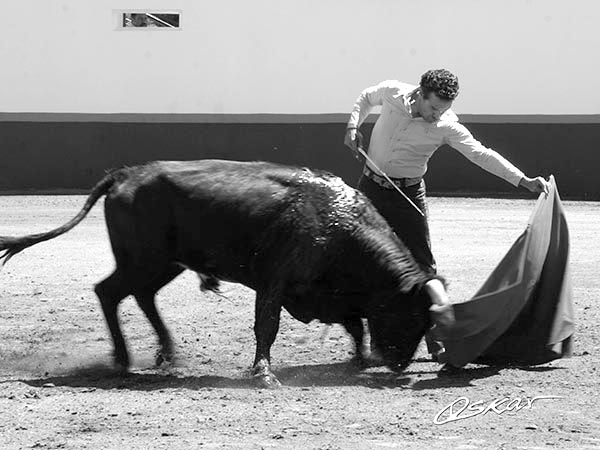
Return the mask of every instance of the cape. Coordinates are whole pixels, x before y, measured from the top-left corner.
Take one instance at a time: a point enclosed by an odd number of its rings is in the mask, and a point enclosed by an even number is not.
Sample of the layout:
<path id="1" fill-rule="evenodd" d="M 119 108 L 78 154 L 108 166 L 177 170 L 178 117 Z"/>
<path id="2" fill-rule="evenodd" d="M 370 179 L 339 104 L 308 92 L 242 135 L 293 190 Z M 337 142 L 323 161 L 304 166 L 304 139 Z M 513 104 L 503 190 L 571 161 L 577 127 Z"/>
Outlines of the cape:
<path id="1" fill-rule="evenodd" d="M 440 361 L 459 367 L 471 362 L 494 365 L 535 365 L 571 355 L 574 326 L 571 280 L 569 272 L 569 236 L 567 224 L 555 181 L 551 175 L 549 194 L 540 194 L 526 229 L 518 238 L 473 298 L 463 303 L 453 304 L 456 323 L 448 328 L 437 327 L 436 338 L 444 343 L 445 351 L 440 357 Z"/>

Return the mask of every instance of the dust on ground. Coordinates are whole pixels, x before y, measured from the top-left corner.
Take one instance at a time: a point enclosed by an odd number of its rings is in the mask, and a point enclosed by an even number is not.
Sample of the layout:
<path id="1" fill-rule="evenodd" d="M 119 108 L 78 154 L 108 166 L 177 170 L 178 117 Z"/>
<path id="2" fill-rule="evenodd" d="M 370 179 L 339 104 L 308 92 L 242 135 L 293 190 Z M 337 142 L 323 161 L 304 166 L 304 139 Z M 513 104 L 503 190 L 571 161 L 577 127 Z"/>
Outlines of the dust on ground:
<path id="1" fill-rule="evenodd" d="M 5 449 L 296 449 L 480 449 L 600 448 L 600 409 L 597 405 L 600 362 L 599 299 L 600 244 L 597 238 L 599 203 L 564 202 L 571 235 L 571 263 L 576 317 L 575 356 L 534 367 L 494 367 L 470 365 L 458 376 L 439 377 L 439 365 L 428 360 L 423 342 L 407 372 L 398 375 L 379 367 L 357 372 L 349 365 L 352 343 L 340 326 L 304 325 L 283 312 L 280 330 L 272 352 L 274 371 L 284 386 L 277 390 L 256 389 L 246 374 L 254 357 L 253 292 L 243 286 L 225 283 L 223 296 L 200 292 L 196 276 L 188 271 L 160 292 L 157 303 L 176 341 L 178 360 L 168 368 L 154 368 L 155 336 L 132 298 L 124 301 L 119 315 L 134 363 L 131 375 L 121 378 L 111 368 L 111 343 L 92 286 L 112 271 L 113 265 L 101 207 L 96 206 L 86 220 L 66 235 L 31 248 L 13 258 L 0 272 L 0 448 Z M 526 225 L 534 200 L 431 198 L 430 203 L 433 246 L 441 273 L 450 280 L 450 297 L 457 301 L 471 297 Z M 18 235 L 47 230 L 67 221 L 82 206 L 83 196 L 0 196 L 0 235 Z M 476 412 L 502 399 L 510 399 L 494 410 L 444 424 L 433 423 L 449 416 L 440 413 L 452 404 L 455 412 L 464 407 L 463 415 Z"/>

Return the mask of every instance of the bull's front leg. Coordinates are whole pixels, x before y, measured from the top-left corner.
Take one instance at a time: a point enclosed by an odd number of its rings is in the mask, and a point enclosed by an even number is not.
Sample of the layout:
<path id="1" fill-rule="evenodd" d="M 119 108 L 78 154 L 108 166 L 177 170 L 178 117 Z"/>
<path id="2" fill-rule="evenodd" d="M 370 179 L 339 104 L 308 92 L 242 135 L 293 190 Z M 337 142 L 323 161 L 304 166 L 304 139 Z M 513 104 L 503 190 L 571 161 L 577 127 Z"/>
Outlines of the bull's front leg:
<path id="1" fill-rule="evenodd" d="M 254 329 L 256 341 L 256 353 L 252 371 L 252 375 L 258 386 L 265 388 L 275 388 L 281 385 L 276 376 L 272 373 L 270 365 L 270 350 L 272 345 L 275 340 L 279 327 L 281 308 L 280 296 L 273 292 L 257 292 L 255 308 L 255 320 Z"/>
<path id="2" fill-rule="evenodd" d="M 365 335 L 363 322 L 360 317 L 352 317 L 343 319 L 342 323 L 350 335 L 353 337 L 355 345 L 355 356 L 351 359 L 351 364 L 360 369 L 364 369 L 368 367 L 374 367 L 384 365 L 383 360 L 374 342 L 373 336 L 371 335 L 371 340 L 370 349 L 368 349 L 364 340 Z"/>
<path id="3" fill-rule="evenodd" d="M 360 317 L 347 317 L 341 322 L 347 331 L 353 338 L 355 346 L 355 354 L 351 361 L 352 365 L 360 369 L 367 367 L 367 362 L 366 362 L 368 355 L 367 351 L 364 345 L 364 329 L 362 321 Z"/>

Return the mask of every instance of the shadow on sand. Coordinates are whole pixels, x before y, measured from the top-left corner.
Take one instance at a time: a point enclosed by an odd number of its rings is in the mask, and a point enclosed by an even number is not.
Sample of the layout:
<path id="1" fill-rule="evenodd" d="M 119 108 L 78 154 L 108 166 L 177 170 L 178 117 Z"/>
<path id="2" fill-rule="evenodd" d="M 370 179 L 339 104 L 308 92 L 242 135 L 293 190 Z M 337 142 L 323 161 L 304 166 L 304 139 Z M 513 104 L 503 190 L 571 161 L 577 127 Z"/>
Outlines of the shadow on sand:
<path id="1" fill-rule="evenodd" d="M 196 390 L 208 388 L 229 389 L 255 389 L 259 387 L 249 373 L 241 374 L 239 378 L 213 375 L 188 375 L 189 368 L 184 376 L 179 368 L 154 368 L 134 371 L 124 374 L 113 369 L 110 365 L 95 364 L 87 367 L 74 369 L 61 374 L 18 380 L 33 387 L 51 386 L 76 388 L 117 389 L 148 391 L 177 388 Z M 291 366 L 272 370 L 283 386 L 296 387 L 361 386 L 377 389 L 402 387 L 409 384 L 410 378 L 402 374 L 395 374 L 389 371 L 360 371 L 347 361 L 342 363 Z"/>
<path id="2" fill-rule="evenodd" d="M 497 375 L 503 370 L 520 370 L 534 372 L 544 372 L 558 370 L 562 370 L 561 368 L 553 367 L 523 366 L 510 365 L 502 366 L 503 365 L 493 366 L 470 366 L 450 372 L 438 371 L 437 377 L 417 381 L 410 387 L 414 390 L 428 390 L 452 387 L 465 387 L 472 386 L 472 380 L 488 378 Z"/>
<path id="3" fill-rule="evenodd" d="M 405 372 L 398 374 L 382 368 L 372 368 L 365 370 L 359 370 L 349 362 L 340 363 L 290 366 L 273 370 L 284 387 L 316 387 L 359 386 L 375 389 L 387 389 L 398 388 L 416 390 L 427 390 L 451 387 L 466 387 L 472 385 L 473 380 L 495 376 L 507 367 L 496 367 L 484 366 L 462 369 L 456 373 L 444 374 L 438 371 L 440 366 L 432 363 L 423 364 L 415 363 Z M 247 373 L 238 378 L 210 375 L 182 375 L 179 368 L 168 369 L 155 368 L 138 370 L 125 374 L 119 373 L 107 364 L 95 364 L 87 367 L 74 369 L 66 373 L 18 380 L 33 387 L 51 386 L 76 388 L 119 389 L 138 391 L 149 391 L 178 388 L 197 390 L 208 388 L 227 389 L 257 389 L 255 382 Z M 511 367 L 510 369 L 543 372 L 560 369 L 552 367 Z"/>

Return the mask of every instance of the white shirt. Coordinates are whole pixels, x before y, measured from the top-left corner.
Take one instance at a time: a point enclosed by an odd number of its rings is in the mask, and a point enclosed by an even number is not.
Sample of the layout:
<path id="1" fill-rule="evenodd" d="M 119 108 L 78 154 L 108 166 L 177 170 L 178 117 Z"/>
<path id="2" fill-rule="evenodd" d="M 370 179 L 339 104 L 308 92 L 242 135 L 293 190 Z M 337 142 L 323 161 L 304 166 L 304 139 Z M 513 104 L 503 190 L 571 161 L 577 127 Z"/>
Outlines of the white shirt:
<path id="1" fill-rule="evenodd" d="M 458 151 L 471 161 L 491 173 L 517 186 L 525 174 L 498 153 L 484 146 L 472 136 L 468 129 L 458 122 L 458 117 L 451 110 L 447 110 L 436 123 L 428 123 L 420 117 L 414 119 L 411 114 L 410 96 L 418 86 L 390 80 L 364 90 L 356 100 L 347 127 L 358 127 L 362 124 L 374 107 L 381 106 L 380 116 L 374 126 L 368 151 L 369 156 L 380 169 L 392 178 L 410 178 L 423 176 L 426 172 L 428 160 L 441 145 L 447 144 Z"/>

